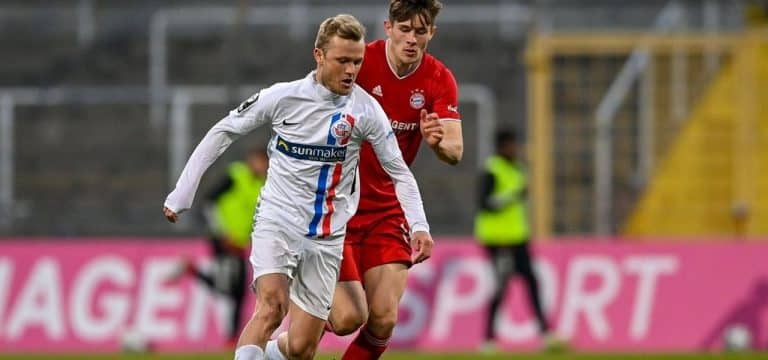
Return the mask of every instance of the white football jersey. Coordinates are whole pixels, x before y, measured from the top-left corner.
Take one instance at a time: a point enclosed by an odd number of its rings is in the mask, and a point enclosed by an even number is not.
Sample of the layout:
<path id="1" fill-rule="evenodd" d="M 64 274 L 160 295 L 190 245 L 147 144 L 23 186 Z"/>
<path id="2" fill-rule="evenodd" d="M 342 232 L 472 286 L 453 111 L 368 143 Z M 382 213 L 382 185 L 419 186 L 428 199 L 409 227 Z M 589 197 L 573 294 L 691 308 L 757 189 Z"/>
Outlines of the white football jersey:
<path id="1" fill-rule="evenodd" d="M 272 135 L 269 145 L 270 162 L 266 183 L 261 192 L 257 215 L 292 227 L 311 238 L 321 238 L 343 234 L 348 220 L 356 211 L 359 198 L 357 169 L 361 142 L 365 140 L 371 143 L 379 161 L 395 182 L 396 191 L 412 231 L 429 231 L 416 182 L 404 161 L 387 117 L 380 105 L 362 89 L 355 85 L 351 94 L 346 97 L 334 94 L 315 80 L 315 71 L 303 79 L 287 83 L 278 83 L 254 95 L 232 111 L 209 131 L 190 157 L 173 191 L 166 200 L 165 206 L 178 213 L 190 207 L 202 174 L 236 138 L 266 124 L 271 124 Z"/>

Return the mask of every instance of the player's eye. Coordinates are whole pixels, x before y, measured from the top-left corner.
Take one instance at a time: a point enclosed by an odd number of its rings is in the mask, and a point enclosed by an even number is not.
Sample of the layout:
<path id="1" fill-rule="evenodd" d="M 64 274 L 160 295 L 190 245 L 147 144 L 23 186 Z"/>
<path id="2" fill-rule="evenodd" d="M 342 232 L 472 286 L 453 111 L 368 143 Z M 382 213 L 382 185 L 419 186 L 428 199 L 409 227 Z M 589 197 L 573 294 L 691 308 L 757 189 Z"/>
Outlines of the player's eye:
<path id="1" fill-rule="evenodd" d="M 354 61 L 354 65 L 361 65 L 363 61 L 363 59 L 359 59 Z"/>

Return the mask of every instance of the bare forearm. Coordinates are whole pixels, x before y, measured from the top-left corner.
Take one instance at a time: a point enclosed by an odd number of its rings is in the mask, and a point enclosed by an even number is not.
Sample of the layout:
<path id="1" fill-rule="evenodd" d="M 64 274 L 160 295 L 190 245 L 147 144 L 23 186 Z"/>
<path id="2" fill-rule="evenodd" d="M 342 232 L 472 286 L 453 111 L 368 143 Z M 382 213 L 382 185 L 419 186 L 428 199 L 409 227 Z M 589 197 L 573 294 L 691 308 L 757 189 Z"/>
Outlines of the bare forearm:
<path id="1" fill-rule="evenodd" d="M 448 164 L 452 165 L 456 165 L 461 161 L 463 154 L 463 141 L 453 141 L 446 139 L 444 139 L 432 148 L 438 158 L 442 161 Z"/>

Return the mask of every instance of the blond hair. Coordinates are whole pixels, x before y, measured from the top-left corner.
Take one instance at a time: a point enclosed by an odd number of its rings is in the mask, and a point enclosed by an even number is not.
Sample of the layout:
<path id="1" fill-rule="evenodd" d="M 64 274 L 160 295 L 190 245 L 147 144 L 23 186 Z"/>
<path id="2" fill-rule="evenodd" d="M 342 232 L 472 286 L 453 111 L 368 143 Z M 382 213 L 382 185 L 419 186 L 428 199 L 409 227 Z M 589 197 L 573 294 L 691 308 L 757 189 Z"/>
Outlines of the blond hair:
<path id="1" fill-rule="evenodd" d="M 327 46 L 333 36 L 337 36 L 343 39 L 357 41 L 361 41 L 364 37 L 366 32 L 365 28 L 354 16 L 346 14 L 341 14 L 328 18 L 321 23 L 317 35 L 315 42 L 315 48 L 320 49 L 324 51 L 327 50 Z"/>

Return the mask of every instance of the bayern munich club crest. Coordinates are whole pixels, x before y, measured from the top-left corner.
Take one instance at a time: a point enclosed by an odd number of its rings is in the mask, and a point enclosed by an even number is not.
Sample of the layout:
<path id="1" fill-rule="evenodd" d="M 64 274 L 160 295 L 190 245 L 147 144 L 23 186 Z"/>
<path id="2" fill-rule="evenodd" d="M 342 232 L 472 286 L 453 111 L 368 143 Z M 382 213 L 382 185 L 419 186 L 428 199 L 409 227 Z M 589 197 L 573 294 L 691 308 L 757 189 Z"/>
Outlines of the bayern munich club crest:
<path id="1" fill-rule="evenodd" d="M 425 104 L 425 97 L 422 89 L 416 89 L 411 91 L 410 101 L 410 105 L 412 108 L 417 110 L 422 108 Z"/>
<path id="2" fill-rule="evenodd" d="M 347 119 L 347 115 L 343 115 L 341 119 L 333 124 L 331 129 L 331 133 L 336 140 L 340 144 L 345 144 L 348 140 L 351 135 L 352 131 L 352 127 L 350 123 L 349 123 Z"/>

